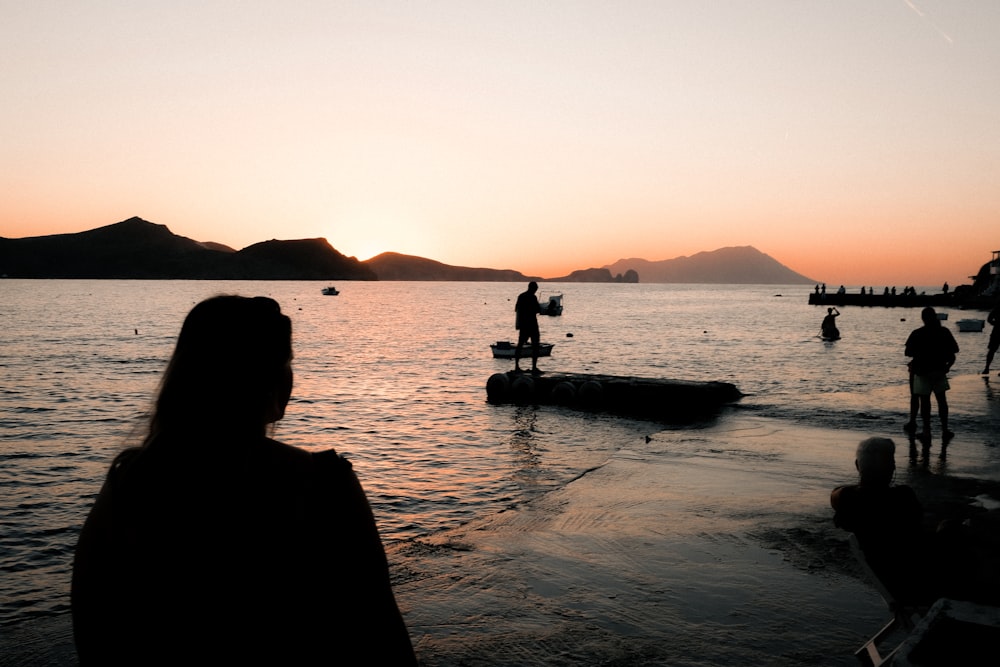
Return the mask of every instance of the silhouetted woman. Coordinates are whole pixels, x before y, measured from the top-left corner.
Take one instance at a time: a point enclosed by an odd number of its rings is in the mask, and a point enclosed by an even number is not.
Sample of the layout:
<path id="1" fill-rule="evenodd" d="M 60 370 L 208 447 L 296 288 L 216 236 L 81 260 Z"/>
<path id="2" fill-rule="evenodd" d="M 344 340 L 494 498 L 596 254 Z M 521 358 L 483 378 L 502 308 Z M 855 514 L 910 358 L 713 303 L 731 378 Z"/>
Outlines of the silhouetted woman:
<path id="1" fill-rule="evenodd" d="M 217 664 L 416 664 L 411 643 L 391 588 L 386 557 L 366 496 L 349 463 L 331 450 L 314 454 L 267 438 L 268 426 L 283 417 L 292 387 L 291 323 L 273 299 L 220 296 L 198 303 L 187 317 L 160 386 L 148 433 L 140 447 L 123 451 L 115 460 L 80 535 L 73 571 L 72 606 L 75 640 L 82 665 Z"/>

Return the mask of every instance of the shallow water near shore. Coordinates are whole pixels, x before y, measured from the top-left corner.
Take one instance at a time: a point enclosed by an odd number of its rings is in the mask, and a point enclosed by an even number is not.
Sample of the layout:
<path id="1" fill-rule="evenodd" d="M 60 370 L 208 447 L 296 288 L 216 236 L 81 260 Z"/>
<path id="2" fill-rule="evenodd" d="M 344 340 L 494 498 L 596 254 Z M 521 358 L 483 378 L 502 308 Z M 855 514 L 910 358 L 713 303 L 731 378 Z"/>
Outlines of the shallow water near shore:
<path id="1" fill-rule="evenodd" d="M 770 538 L 760 513 L 741 513 L 723 496 L 709 492 L 722 467 L 743 472 L 735 482 L 743 492 L 789 509 L 799 523 L 829 521 L 826 504 L 831 484 L 851 481 L 856 434 L 889 435 L 902 445 L 907 395 L 903 340 L 920 323 L 917 310 L 842 308 L 840 342 L 822 342 L 817 336 L 824 309 L 806 305 L 810 286 L 542 285 L 539 293 L 563 292 L 565 314 L 541 320 L 543 339 L 556 344 L 543 369 L 732 382 L 747 395 L 723 416 L 758 432 L 778 423 L 777 437 L 722 438 L 716 424 L 682 428 L 548 407 L 491 406 L 485 402 L 485 380 L 513 363 L 491 359 L 488 343 L 513 338 L 513 301 L 524 285 L 490 283 L 342 283 L 340 297 L 322 296 L 321 284 L 111 281 L 5 281 L 0 294 L 8 322 L 0 337 L 0 365 L 5 379 L 0 399 L 2 507 L 0 625 L 66 614 L 71 554 L 77 531 L 114 453 L 135 439 L 184 315 L 200 299 L 218 293 L 263 294 L 277 298 L 295 325 L 295 395 L 275 437 L 305 448 L 335 447 L 351 459 L 371 499 L 390 557 L 407 563 L 412 552 L 471 526 L 488 535 L 491 518 L 554 501 L 587 480 L 586 470 L 639 466 L 660 471 L 684 461 L 685 490 L 670 530 L 671 568 L 692 578 L 730 576 L 729 590 L 754 595 L 754 574 L 699 567 L 702 539 L 724 544 L 729 530 L 741 553 L 759 552 L 761 562 L 794 558 L 794 542 Z M 905 446 L 897 455 L 902 477 L 925 475 L 1000 479 L 997 396 L 979 376 L 988 333 L 956 333 L 962 351 L 953 373 L 952 421 L 958 435 L 942 459 L 939 445 L 904 468 Z M 844 432 L 843 447 L 786 441 L 783 433 L 800 425 Z M 657 604 L 691 610 L 693 622 L 706 622 L 718 609 L 679 588 Z M 646 632 L 609 613 L 603 633 L 628 637 Z M 416 577 L 402 577 L 400 599 L 413 600 Z M 634 507 L 603 508 L 626 525 Z M 601 571 L 601 551 L 591 546 L 594 573 Z M 583 608 L 597 603 L 586 596 L 576 602 Z"/>

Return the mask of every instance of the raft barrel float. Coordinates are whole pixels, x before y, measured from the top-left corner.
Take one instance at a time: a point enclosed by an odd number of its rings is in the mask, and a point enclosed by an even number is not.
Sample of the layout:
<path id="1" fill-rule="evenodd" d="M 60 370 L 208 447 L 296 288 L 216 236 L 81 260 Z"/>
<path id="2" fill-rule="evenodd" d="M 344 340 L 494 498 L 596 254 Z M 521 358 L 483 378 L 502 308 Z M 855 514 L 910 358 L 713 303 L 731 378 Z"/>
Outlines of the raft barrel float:
<path id="1" fill-rule="evenodd" d="M 486 387 L 488 402 L 495 404 L 543 405 L 550 404 L 597 412 L 603 412 L 671 421 L 697 419 L 715 414 L 723 406 L 738 401 L 743 395 L 733 384 L 714 381 L 694 381 L 555 372 L 547 372 L 537 375 L 526 372 L 511 371 L 504 373 L 496 373 L 489 377 Z"/>

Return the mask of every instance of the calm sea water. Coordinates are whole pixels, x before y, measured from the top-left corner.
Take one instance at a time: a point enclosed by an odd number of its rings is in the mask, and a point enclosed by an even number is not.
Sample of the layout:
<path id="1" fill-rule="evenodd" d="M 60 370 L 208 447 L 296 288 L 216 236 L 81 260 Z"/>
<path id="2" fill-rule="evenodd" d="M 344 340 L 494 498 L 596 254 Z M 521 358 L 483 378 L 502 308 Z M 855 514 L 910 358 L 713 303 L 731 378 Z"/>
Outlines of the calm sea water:
<path id="1" fill-rule="evenodd" d="M 526 500 L 566 483 L 636 437 L 665 427 L 648 423 L 547 407 L 539 409 L 486 404 L 485 385 L 490 374 L 511 369 L 512 362 L 492 359 L 488 344 L 515 336 L 513 303 L 524 285 L 504 283 L 340 283 L 341 296 L 322 296 L 318 282 L 36 281 L 0 280 L 0 378 L 0 625 L 68 610 L 69 568 L 77 532 L 114 454 L 140 437 L 142 422 L 185 314 L 198 300 L 220 293 L 272 296 L 294 320 L 296 387 L 286 418 L 278 426 L 275 437 L 304 448 L 335 448 L 352 460 L 370 497 L 385 541 L 415 539 Z M 747 395 L 734 410 L 834 427 L 855 427 L 864 419 L 896 432 L 905 417 L 907 395 L 903 341 L 919 323 L 918 310 L 845 308 L 838 323 L 844 339 L 830 344 L 817 337 L 824 309 L 806 305 L 810 286 L 693 286 L 687 285 L 543 284 L 539 294 L 564 293 L 564 315 L 541 320 L 543 340 L 555 343 L 554 354 L 539 365 L 554 370 L 732 382 Z M 988 332 L 955 334 L 963 349 L 953 373 L 957 381 L 980 370 Z M 957 404 L 952 411 L 963 427 L 995 439 L 995 416 L 966 412 Z M 970 474 L 994 474 L 998 445 L 965 462 Z M 950 322 L 969 314 L 955 311 Z"/>

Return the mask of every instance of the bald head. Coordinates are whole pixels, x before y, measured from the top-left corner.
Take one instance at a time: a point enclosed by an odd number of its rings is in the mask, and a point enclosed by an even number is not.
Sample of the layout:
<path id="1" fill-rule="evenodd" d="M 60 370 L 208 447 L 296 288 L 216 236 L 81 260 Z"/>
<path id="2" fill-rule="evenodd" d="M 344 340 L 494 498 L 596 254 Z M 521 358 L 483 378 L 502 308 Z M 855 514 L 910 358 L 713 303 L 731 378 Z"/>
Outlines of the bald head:
<path id="1" fill-rule="evenodd" d="M 877 437 L 873 437 L 862 441 L 858 446 L 856 452 L 856 466 L 859 472 L 862 485 L 887 485 L 891 482 L 895 469 L 895 463 L 894 459 L 895 445 L 891 439 Z"/>

